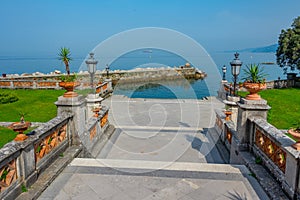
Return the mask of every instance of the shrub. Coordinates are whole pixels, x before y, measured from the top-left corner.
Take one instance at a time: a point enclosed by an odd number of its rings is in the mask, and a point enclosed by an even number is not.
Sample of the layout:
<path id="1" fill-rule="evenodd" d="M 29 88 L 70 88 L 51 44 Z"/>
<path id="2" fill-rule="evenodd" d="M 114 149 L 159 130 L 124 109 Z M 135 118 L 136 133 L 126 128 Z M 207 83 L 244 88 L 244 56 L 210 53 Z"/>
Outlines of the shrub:
<path id="1" fill-rule="evenodd" d="M 18 101 L 19 99 L 15 94 L 9 93 L 0 93 L 0 104 L 4 104 L 11 103 Z"/>

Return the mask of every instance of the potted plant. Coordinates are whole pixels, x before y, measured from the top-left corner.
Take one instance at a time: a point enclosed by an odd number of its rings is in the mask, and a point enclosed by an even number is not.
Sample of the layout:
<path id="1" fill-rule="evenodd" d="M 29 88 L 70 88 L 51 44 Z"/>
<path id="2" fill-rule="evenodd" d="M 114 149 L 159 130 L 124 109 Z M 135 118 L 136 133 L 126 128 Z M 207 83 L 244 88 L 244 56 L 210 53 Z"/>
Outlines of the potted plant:
<path id="1" fill-rule="evenodd" d="M 238 84 L 241 89 L 243 86 L 243 82 L 239 82 Z"/>
<path id="2" fill-rule="evenodd" d="M 295 126 L 291 128 L 288 131 L 289 134 L 291 135 L 297 140 L 295 144 L 292 145 L 292 147 L 298 150 L 300 150 L 300 119 L 297 123 L 293 124 Z"/>
<path id="3" fill-rule="evenodd" d="M 264 89 L 266 89 L 265 77 L 268 75 L 264 73 L 264 69 L 259 67 L 259 65 L 257 64 L 252 64 L 245 66 L 248 68 L 244 69 L 245 77 L 242 79 L 245 80 L 243 87 L 247 89 L 248 90 L 250 94 L 249 93 L 246 97 L 247 100 L 261 100 L 261 98 L 259 94 L 258 96 L 258 92 Z"/>
<path id="4" fill-rule="evenodd" d="M 70 73 L 69 62 L 72 60 L 71 55 L 69 48 L 63 47 L 62 47 L 59 52 L 58 55 L 59 57 L 57 58 L 63 62 L 64 62 L 66 69 L 67 75 L 65 75 L 61 76 L 61 81 L 59 84 L 60 87 L 62 87 L 68 91 L 62 95 L 67 98 L 70 98 L 78 96 L 79 95 L 75 92 L 74 91 L 75 87 L 79 86 L 81 84 L 75 80 L 77 79 L 77 74 L 70 75 Z"/>
<path id="5" fill-rule="evenodd" d="M 225 107 L 224 114 L 226 115 L 225 120 L 228 121 L 230 120 L 230 117 L 232 113 L 232 109 L 227 105 Z"/>
<path id="6" fill-rule="evenodd" d="M 15 141 L 23 141 L 27 139 L 29 137 L 23 132 L 26 131 L 31 125 L 31 123 L 30 122 L 26 122 L 24 119 L 25 113 L 21 112 L 19 113 L 20 117 L 20 122 L 18 122 L 12 123 L 9 127 L 14 130 L 12 131 L 18 132 L 18 134 L 14 140 Z"/>

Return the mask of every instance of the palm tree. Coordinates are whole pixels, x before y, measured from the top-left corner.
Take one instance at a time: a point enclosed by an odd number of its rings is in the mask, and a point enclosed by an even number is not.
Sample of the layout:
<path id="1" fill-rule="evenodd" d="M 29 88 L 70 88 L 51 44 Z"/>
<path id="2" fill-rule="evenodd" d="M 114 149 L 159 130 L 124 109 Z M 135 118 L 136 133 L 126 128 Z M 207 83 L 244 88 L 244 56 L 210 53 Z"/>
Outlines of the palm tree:
<path id="1" fill-rule="evenodd" d="M 59 58 L 58 56 L 58 59 L 65 63 L 67 73 L 69 76 L 70 72 L 69 63 L 72 59 L 70 56 L 71 56 L 70 49 L 65 47 L 61 47 L 60 52 L 58 54 Z"/>

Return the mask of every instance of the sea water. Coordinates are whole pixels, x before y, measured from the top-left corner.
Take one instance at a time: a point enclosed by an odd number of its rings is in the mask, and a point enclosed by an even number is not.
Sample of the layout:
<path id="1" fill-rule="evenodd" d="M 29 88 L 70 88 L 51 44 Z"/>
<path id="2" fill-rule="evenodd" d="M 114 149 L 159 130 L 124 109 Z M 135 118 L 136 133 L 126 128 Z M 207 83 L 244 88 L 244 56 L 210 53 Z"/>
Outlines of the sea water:
<path id="1" fill-rule="evenodd" d="M 184 80 L 180 82 L 172 81 L 156 83 L 145 83 L 144 86 L 133 87 L 117 87 L 114 94 L 120 94 L 135 98 L 197 98 L 199 99 L 207 96 L 216 95 L 217 89 L 217 85 L 211 90 L 205 80 Z M 179 56 L 167 51 L 159 50 L 143 51 L 145 50 L 136 50 L 121 56 L 112 62 L 110 63 L 101 63 L 101 55 L 96 55 L 96 58 L 99 62 L 96 70 L 105 70 L 106 64 L 109 64 L 110 70 L 124 69 L 125 70 L 137 68 L 154 67 L 170 66 L 170 67 L 183 65 L 189 61 Z M 48 56 L 38 57 L 26 57 L 22 56 L 16 57 L 0 56 L 0 73 L 13 74 L 32 73 L 36 72 L 47 73 L 57 70 L 65 72 L 65 65 L 55 57 Z M 246 65 L 253 63 L 257 64 L 266 62 L 271 63 L 276 63 L 276 58 L 274 53 L 240 53 L 240 59 L 243 63 L 241 73 L 237 80 L 242 82 L 243 72 L 243 68 L 246 68 Z M 233 82 L 229 63 L 234 59 L 234 53 L 214 52 L 209 55 L 215 63 L 221 81 L 223 64 L 227 67 L 226 78 L 229 82 Z M 285 77 L 281 68 L 275 64 L 267 65 L 261 64 L 264 68 L 267 75 L 266 80 L 276 80 L 279 78 L 284 79 Z M 78 72 L 85 68 L 85 56 L 76 56 L 70 63 L 71 72 Z M 207 66 L 194 66 L 205 72 Z"/>

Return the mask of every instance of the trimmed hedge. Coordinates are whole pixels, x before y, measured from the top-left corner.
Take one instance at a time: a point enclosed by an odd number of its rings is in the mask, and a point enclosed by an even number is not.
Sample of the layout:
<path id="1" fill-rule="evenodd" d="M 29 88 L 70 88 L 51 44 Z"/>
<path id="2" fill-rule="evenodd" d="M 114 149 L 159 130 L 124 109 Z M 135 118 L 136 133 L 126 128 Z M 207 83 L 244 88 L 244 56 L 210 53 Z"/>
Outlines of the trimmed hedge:
<path id="1" fill-rule="evenodd" d="M 0 104 L 6 104 L 15 102 L 19 100 L 19 99 L 15 94 L 9 93 L 0 93 Z"/>

